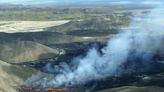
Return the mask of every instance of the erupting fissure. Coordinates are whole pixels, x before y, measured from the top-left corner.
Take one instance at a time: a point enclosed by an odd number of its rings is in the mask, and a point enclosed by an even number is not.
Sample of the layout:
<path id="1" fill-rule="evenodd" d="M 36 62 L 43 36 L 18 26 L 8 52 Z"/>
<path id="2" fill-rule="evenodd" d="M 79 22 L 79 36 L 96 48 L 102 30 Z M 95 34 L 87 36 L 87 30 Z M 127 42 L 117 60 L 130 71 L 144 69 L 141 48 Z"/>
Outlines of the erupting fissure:
<path id="1" fill-rule="evenodd" d="M 38 92 L 43 91 L 72 91 L 74 90 L 81 91 L 86 89 L 80 88 L 66 88 L 68 87 L 60 88 L 50 88 L 52 87 L 46 88 L 34 88 L 23 86 L 17 86 L 14 88 L 26 91 L 34 91 Z"/>
<path id="2" fill-rule="evenodd" d="M 161 46 L 162 39 L 164 39 L 164 22 L 163 24 L 164 18 L 164 12 L 155 9 L 153 10 L 149 14 L 145 13 L 147 14 L 136 15 L 132 21 L 130 25 L 130 28 L 136 28 L 135 30 L 131 29 L 125 30 L 120 30 L 120 33 L 116 35 L 116 36 L 109 40 L 103 55 L 102 56 L 96 48 L 91 48 L 85 57 L 77 57 L 72 60 L 74 61 L 70 61 L 71 64 L 62 63 L 57 66 L 53 66 L 55 68 L 50 70 L 59 72 L 53 79 L 47 80 L 41 79 L 40 84 L 43 87 L 57 87 L 75 85 L 84 84 L 90 81 L 95 80 L 99 80 L 104 79 L 111 76 L 118 75 L 125 72 L 131 72 L 132 70 L 129 69 L 136 69 L 132 67 L 137 66 L 132 64 L 131 62 L 130 68 L 126 71 L 122 65 L 126 63 L 128 58 L 133 56 L 142 58 L 143 60 L 139 62 L 144 65 L 142 65 L 141 66 L 143 67 L 137 67 L 142 69 L 139 70 L 143 70 L 151 64 L 150 60 L 156 52 L 163 48 L 159 46 Z M 41 76 L 36 74 L 26 80 L 24 84 L 27 85 L 34 85 L 36 79 L 37 80 L 38 80 L 38 76 Z M 73 81 L 75 80 L 80 80 L 77 82 Z M 144 54 L 146 53 L 152 53 L 150 54 Z M 131 53 L 132 51 L 133 49 L 133 53 Z"/>

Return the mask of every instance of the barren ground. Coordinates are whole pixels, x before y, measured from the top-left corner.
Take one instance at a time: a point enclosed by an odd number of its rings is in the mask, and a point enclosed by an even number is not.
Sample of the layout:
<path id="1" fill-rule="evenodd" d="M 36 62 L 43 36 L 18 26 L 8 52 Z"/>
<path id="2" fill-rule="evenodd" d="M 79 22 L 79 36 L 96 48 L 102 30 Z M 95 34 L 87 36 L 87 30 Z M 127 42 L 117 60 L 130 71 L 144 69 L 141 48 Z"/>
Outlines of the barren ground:
<path id="1" fill-rule="evenodd" d="M 60 20 L 58 21 L 0 21 L 0 32 L 12 33 L 19 32 L 35 32 L 44 31 L 44 28 L 55 26 L 58 26 L 66 23 L 70 21 L 68 20 Z"/>

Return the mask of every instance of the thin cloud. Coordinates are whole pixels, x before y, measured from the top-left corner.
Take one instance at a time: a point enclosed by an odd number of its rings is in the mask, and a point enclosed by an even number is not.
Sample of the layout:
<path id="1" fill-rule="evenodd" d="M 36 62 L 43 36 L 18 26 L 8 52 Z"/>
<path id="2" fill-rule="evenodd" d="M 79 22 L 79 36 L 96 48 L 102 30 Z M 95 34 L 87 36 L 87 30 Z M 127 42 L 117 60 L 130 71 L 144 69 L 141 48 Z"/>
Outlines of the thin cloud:
<path id="1" fill-rule="evenodd" d="M 153 5 L 163 4 L 164 2 L 160 1 L 143 1 L 142 4 Z"/>
<path id="2" fill-rule="evenodd" d="M 110 4 L 132 4 L 134 2 L 128 1 L 118 1 L 114 2 L 110 2 Z"/>
<path id="3" fill-rule="evenodd" d="M 112 5 L 117 4 L 115 5 L 124 4 L 141 4 L 150 5 L 155 4 L 155 5 L 159 4 L 163 4 L 164 2 L 163 0 L 0 0 L 0 3 L 4 3 L 19 4 L 37 4 L 52 3 L 85 3 L 83 2 L 88 3 L 95 3 L 99 2 L 109 4 L 114 4 Z"/>

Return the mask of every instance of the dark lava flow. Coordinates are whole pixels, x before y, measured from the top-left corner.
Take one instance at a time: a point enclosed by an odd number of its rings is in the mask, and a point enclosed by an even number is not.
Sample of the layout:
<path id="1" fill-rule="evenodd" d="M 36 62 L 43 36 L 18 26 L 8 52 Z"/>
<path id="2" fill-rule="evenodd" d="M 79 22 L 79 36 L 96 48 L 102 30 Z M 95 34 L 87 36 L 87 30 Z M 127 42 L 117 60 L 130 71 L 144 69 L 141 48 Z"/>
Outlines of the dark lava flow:
<path id="1" fill-rule="evenodd" d="M 145 53 L 141 53 L 140 55 L 136 55 L 132 52 L 128 58 L 126 63 L 125 63 L 121 66 L 123 70 L 119 75 L 115 75 L 102 80 L 93 80 L 83 85 L 76 85 L 76 87 L 85 87 L 86 89 L 90 89 L 95 91 L 104 89 L 109 88 L 124 86 L 133 86 L 131 85 L 140 86 L 164 86 L 163 82 L 164 80 L 164 56 L 161 56 L 157 54 Z M 38 63 L 26 63 L 18 64 L 28 67 L 35 67 L 33 68 L 39 69 L 43 72 L 45 72 L 51 74 L 57 74 L 57 72 L 52 72 L 45 70 L 45 66 L 49 61 L 49 66 L 50 68 L 54 68 L 54 65 L 58 65 L 60 61 L 66 61 L 69 65 L 69 61 L 71 61 L 73 57 L 81 55 L 81 56 L 85 56 L 86 52 L 86 51 L 83 50 L 79 51 L 78 49 L 77 53 L 68 53 L 55 59 L 51 58 L 52 59 L 42 60 Z M 103 45 L 99 46 L 98 45 L 94 45 L 94 47 L 97 46 L 96 47 L 100 52 L 101 54 L 101 50 L 103 47 Z M 144 56 L 151 56 L 153 57 L 148 59 L 144 57 L 142 56 Z M 56 61 L 57 61 L 57 63 L 53 62 Z"/>

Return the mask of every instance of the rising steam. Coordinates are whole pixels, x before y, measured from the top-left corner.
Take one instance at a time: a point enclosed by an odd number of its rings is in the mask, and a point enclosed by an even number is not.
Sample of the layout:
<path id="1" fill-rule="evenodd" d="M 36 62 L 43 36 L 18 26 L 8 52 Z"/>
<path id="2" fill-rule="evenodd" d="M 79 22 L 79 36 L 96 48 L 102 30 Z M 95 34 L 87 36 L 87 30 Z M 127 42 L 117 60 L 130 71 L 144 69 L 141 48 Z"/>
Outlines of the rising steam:
<path id="1" fill-rule="evenodd" d="M 128 30 L 120 30 L 120 33 L 118 34 L 113 38 L 109 40 L 106 48 L 105 49 L 104 54 L 100 54 L 100 53 L 96 48 L 92 48 L 90 49 L 85 57 L 77 57 L 69 64 L 63 63 L 59 65 L 60 67 L 56 66 L 57 68 L 58 73 L 53 79 L 45 81 L 42 81 L 42 86 L 44 87 L 48 86 L 55 87 L 72 85 L 83 84 L 90 81 L 103 79 L 107 77 L 113 76 L 119 74 L 125 70 L 120 66 L 127 62 L 128 56 L 129 58 L 132 54 L 137 56 L 138 55 L 145 59 L 145 63 L 149 63 L 149 59 L 153 57 L 152 56 L 154 52 L 155 54 L 160 48 L 161 43 L 164 36 L 164 13 L 159 9 L 154 9 L 151 13 L 147 14 L 136 15 L 132 20 L 130 27 Z M 34 77 L 27 79 L 26 83 L 30 83 L 28 82 Z M 152 53 L 152 54 L 144 54 L 146 53 Z"/>

